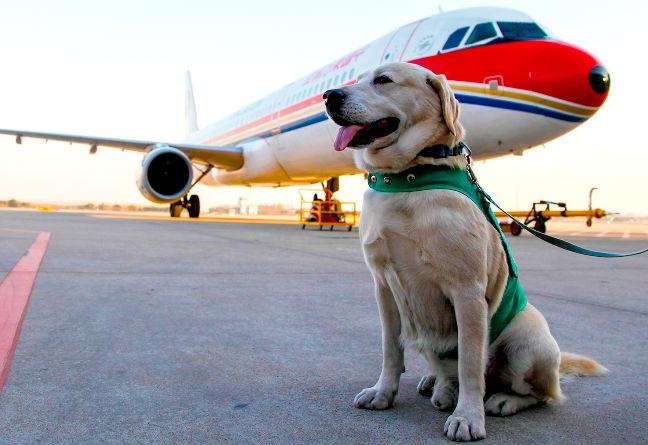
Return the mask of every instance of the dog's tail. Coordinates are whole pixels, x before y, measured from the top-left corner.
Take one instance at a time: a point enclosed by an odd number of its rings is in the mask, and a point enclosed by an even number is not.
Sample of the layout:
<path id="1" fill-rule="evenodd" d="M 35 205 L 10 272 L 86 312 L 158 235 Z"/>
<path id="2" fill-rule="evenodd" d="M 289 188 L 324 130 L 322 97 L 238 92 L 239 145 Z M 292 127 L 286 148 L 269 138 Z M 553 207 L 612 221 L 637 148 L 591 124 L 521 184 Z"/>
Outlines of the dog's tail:
<path id="1" fill-rule="evenodd" d="M 591 358 L 576 354 L 567 352 L 561 352 L 561 360 L 559 370 L 561 375 L 567 374 L 585 376 L 601 376 L 605 375 L 610 371 L 609 370 Z"/>

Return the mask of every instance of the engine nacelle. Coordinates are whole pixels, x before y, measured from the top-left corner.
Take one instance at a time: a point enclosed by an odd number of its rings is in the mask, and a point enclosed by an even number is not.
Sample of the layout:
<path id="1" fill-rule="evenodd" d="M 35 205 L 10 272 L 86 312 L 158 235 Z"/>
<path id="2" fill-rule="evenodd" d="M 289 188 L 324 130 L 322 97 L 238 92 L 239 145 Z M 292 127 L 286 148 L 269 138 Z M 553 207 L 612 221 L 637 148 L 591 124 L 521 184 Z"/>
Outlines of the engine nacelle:
<path id="1" fill-rule="evenodd" d="M 137 180 L 138 188 L 145 198 L 156 203 L 169 203 L 177 201 L 187 193 L 193 181 L 193 169 L 191 161 L 182 151 L 167 145 L 156 145 L 143 158 Z"/>

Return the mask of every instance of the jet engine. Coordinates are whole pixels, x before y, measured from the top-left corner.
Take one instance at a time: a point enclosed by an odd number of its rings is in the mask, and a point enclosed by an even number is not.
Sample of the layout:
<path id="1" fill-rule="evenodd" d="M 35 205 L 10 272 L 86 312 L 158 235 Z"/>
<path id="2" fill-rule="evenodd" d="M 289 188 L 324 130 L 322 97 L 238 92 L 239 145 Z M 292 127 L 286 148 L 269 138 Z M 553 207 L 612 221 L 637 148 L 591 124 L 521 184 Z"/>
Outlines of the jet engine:
<path id="1" fill-rule="evenodd" d="M 193 181 L 193 169 L 191 161 L 182 151 L 167 145 L 157 145 L 143 157 L 137 180 L 137 186 L 144 197 L 153 202 L 162 204 L 176 202 L 186 195 Z"/>

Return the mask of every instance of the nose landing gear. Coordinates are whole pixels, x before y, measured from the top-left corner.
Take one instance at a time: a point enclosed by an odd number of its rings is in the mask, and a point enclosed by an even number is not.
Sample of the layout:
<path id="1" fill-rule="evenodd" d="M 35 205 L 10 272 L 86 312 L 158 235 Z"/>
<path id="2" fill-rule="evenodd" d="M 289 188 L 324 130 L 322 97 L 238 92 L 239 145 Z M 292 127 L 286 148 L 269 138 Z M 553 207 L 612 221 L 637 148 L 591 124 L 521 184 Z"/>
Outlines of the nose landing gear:
<path id="1" fill-rule="evenodd" d="M 176 218 L 180 217 L 183 209 L 186 208 L 189 214 L 189 218 L 198 218 L 200 214 L 200 200 L 198 195 L 192 195 L 188 198 L 189 197 L 185 196 L 180 200 L 170 204 L 170 215 L 172 218 Z"/>

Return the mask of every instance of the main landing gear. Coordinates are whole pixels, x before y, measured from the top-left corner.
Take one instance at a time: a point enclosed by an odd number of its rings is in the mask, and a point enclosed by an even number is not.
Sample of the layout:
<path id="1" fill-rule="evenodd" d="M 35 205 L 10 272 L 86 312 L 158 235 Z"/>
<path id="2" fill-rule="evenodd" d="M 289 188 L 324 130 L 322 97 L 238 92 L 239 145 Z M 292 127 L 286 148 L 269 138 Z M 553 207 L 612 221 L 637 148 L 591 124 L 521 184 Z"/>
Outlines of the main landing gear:
<path id="1" fill-rule="evenodd" d="M 180 217 L 184 207 L 188 210 L 189 216 L 191 218 L 198 218 L 200 214 L 200 200 L 198 195 L 192 195 L 187 198 L 187 195 L 180 200 L 170 204 L 170 215 L 172 218 L 176 218 Z"/>
<path id="2" fill-rule="evenodd" d="M 170 204 L 170 216 L 173 218 L 180 218 L 183 208 L 187 209 L 190 218 L 198 218 L 200 214 L 200 200 L 198 195 L 192 194 L 194 195 L 185 195 L 182 199 Z M 210 164 L 191 185 L 187 190 L 187 193 L 197 184 L 214 168 Z"/>

